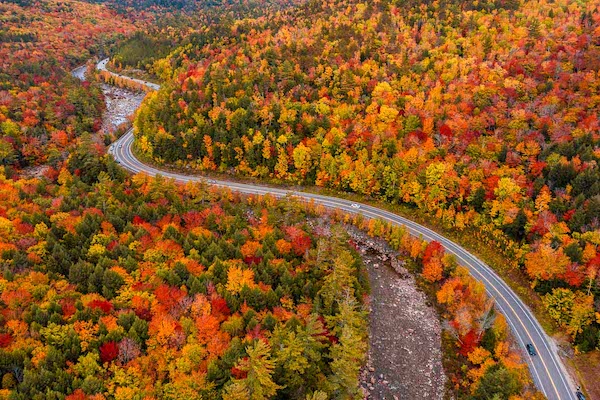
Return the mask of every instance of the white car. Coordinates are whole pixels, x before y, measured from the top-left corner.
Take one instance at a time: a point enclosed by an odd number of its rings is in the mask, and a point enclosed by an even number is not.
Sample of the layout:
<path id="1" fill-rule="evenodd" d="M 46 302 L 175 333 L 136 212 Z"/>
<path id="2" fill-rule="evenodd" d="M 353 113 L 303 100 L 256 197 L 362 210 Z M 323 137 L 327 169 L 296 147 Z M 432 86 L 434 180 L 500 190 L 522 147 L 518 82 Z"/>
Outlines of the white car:
<path id="1" fill-rule="evenodd" d="M 361 208 L 361 205 L 356 203 L 352 203 L 351 206 L 352 208 L 359 209 Z"/>

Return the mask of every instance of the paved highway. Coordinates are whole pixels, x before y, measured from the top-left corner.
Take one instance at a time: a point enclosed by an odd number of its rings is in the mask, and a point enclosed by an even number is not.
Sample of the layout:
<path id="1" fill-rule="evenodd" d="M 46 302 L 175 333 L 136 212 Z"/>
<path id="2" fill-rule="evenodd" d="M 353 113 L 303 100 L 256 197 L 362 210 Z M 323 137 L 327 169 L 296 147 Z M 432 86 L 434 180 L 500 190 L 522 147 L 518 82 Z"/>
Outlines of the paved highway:
<path id="1" fill-rule="evenodd" d="M 557 349 L 552 339 L 548 337 L 530 310 L 503 280 L 485 263 L 451 240 L 415 222 L 385 210 L 364 204 L 358 204 L 347 200 L 317 194 L 273 188 L 259 185 L 238 183 L 224 180 L 207 180 L 210 184 L 249 194 L 270 194 L 281 197 L 290 195 L 328 207 L 340 209 L 352 213 L 360 213 L 369 218 L 378 218 L 399 225 L 405 226 L 411 234 L 429 241 L 439 241 L 448 252 L 455 255 L 459 263 L 467 267 L 475 278 L 483 282 L 489 295 L 493 298 L 498 309 L 506 318 L 529 366 L 534 382 L 549 400 L 559 400 L 576 399 L 575 388 L 558 354 Z M 125 168 L 133 173 L 144 173 L 150 175 L 160 175 L 180 182 L 197 181 L 206 181 L 205 177 L 191 176 L 164 171 L 142 163 L 132 154 L 132 146 L 134 139 L 132 129 L 109 147 L 109 153 Z M 531 357 L 524 348 L 529 343 L 534 345 L 537 355 Z M 98 63 L 98 69 L 105 69 L 107 59 Z M 148 84 L 154 89 L 159 89 L 157 84 Z"/>

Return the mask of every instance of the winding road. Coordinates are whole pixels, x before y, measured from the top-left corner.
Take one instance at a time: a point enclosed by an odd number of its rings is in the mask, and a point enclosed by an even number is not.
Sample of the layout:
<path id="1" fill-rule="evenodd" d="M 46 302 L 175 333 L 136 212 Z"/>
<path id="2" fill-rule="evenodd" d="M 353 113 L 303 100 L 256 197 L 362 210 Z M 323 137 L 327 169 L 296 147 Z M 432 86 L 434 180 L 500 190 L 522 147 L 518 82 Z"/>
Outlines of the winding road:
<path id="1" fill-rule="evenodd" d="M 443 236 L 415 222 L 388 211 L 364 204 L 358 204 L 344 199 L 299 191 L 293 191 L 252 184 L 247 184 L 221 180 L 207 180 L 202 177 L 185 175 L 161 170 L 143 163 L 136 158 L 132 152 L 132 145 L 135 140 L 132 129 L 111 145 L 108 151 L 121 166 L 133 173 L 144 173 L 150 175 L 160 175 L 181 182 L 200 181 L 248 194 L 271 194 L 279 197 L 292 196 L 331 208 L 336 208 L 352 213 L 360 213 L 369 218 L 378 218 L 398 225 L 405 226 L 410 233 L 427 241 L 439 241 L 447 251 L 455 256 L 460 264 L 468 268 L 474 277 L 484 283 L 487 292 L 495 301 L 497 308 L 505 317 L 518 343 L 523 351 L 523 355 L 529 366 L 534 383 L 549 400 L 576 399 L 575 386 L 558 354 L 558 350 L 552 339 L 548 337 L 528 307 L 513 291 L 489 266 L 459 245 Z M 524 348 L 529 343 L 534 345 L 537 355 L 531 357 Z M 135 79 L 139 83 L 143 83 L 154 89 L 159 89 L 159 85 Z M 102 61 L 97 65 L 97 69 L 106 70 L 107 59 Z M 128 77 L 117 75 L 123 78 Z"/>

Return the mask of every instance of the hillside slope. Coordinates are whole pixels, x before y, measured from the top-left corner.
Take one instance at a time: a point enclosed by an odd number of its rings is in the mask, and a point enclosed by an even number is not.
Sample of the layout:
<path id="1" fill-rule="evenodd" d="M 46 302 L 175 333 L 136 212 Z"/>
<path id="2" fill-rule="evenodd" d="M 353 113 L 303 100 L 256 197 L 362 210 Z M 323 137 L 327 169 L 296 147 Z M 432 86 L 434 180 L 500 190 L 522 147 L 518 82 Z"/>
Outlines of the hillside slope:
<path id="1" fill-rule="evenodd" d="M 377 3 L 342 0 L 324 3 L 311 2 L 295 11 L 272 18 L 236 21 L 227 37 L 210 43 L 183 47 L 161 66 L 173 79 L 146 100 L 135 121 L 140 150 L 157 162 L 295 183 L 305 183 L 364 194 L 391 202 L 407 204 L 432 216 L 441 226 L 459 231 L 475 229 L 475 238 L 496 248 L 530 279 L 548 311 L 582 352 L 597 348 L 600 329 L 597 306 L 600 233 L 600 128 L 598 120 L 600 35 L 598 1 L 585 2 L 503 1 L 478 2 L 467 5 L 449 1 L 427 3 L 382 1 Z"/>

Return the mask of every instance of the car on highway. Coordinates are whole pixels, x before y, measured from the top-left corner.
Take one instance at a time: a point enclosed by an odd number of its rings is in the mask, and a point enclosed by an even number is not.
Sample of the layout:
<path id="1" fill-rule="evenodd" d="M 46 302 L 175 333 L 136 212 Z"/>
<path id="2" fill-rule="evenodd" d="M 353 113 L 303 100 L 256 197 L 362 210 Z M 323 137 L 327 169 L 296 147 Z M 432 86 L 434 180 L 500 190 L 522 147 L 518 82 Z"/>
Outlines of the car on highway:
<path id="1" fill-rule="evenodd" d="M 360 209 L 361 206 L 359 205 L 361 204 L 353 203 L 352 202 L 351 207 L 356 209 Z"/>
<path id="2" fill-rule="evenodd" d="M 216 184 L 218 182 L 216 181 L 217 180 L 212 179 L 208 180 L 208 183 L 212 184 Z"/>
<path id="3" fill-rule="evenodd" d="M 583 393 L 581 392 L 579 387 L 578 386 L 576 393 L 577 400 L 586 400 L 586 399 Z"/>
<path id="4" fill-rule="evenodd" d="M 534 348 L 533 344 L 529 343 L 527 345 L 526 343 L 526 348 L 530 356 L 535 356 L 536 354 L 535 348 Z"/>

